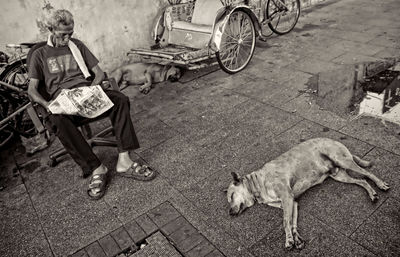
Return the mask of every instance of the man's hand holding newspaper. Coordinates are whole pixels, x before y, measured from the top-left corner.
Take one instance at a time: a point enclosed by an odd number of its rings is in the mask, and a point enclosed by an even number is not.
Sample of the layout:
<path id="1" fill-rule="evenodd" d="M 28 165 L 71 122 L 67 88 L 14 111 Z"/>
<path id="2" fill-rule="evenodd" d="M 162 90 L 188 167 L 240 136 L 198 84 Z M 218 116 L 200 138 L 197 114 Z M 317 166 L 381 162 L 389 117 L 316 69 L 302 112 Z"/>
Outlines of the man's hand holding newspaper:
<path id="1" fill-rule="evenodd" d="M 111 108 L 113 104 L 109 98 L 99 84 L 94 86 L 89 86 L 70 89 L 62 89 L 60 93 L 54 100 L 50 102 L 48 108 L 52 114 L 59 114 L 76 115 L 88 118 L 94 118 L 102 114 Z"/>

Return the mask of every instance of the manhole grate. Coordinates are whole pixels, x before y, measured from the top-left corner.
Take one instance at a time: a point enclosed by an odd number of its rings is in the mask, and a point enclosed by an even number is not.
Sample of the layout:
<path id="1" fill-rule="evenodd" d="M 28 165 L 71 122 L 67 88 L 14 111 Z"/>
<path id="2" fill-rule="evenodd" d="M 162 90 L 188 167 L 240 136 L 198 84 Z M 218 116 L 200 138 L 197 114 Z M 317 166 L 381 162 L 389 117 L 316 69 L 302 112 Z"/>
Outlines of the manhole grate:
<path id="1" fill-rule="evenodd" d="M 144 247 L 128 257 L 146 257 L 150 256 L 155 257 L 182 257 L 182 255 L 172 246 L 168 240 L 162 233 L 158 231 L 146 239 L 147 245 L 144 246 Z"/>

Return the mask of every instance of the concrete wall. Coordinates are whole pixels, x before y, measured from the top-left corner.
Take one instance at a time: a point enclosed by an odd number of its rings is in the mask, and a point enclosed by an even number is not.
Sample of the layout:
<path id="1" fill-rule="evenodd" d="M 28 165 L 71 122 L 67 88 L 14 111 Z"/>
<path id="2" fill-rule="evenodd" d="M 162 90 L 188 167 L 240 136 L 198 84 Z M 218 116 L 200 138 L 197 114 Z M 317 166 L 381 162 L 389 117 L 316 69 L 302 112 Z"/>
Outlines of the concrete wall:
<path id="1" fill-rule="evenodd" d="M 93 52 L 100 60 L 100 65 L 105 71 L 109 71 L 119 66 L 123 63 L 129 61 L 126 54 L 131 48 L 147 46 L 151 44 L 150 32 L 157 14 L 164 6 L 168 5 L 168 0 L 0 0 L 1 11 L 0 22 L 0 51 L 4 51 L 6 43 L 35 42 L 45 40 L 46 34 L 40 32 L 35 20 L 43 14 L 43 7 L 49 4 L 57 9 L 68 9 L 73 13 L 75 20 L 75 37 L 83 41 Z M 325 0 L 301 0 L 302 6 L 305 7 Z"/>
<path id="2" fill-rule="evenodd" d="M 35 20 L 42 15 L 44 5 L 49 4 L 57 9 L 67 9 L 71 11 L 75 19 L 75 31 L 74 36 L 87 44 L 87 45 L 101 61 L 100 65 L 106 71 L 121 65 L 122 61 L 127 61 L 126 53 L 133 47 L 138 47 L 147 46 L 151 44 L 150 32 L 155 18 L 160 9 L 168 4 L 168 0 L 66 0 L 0 0 L 0 4 L 2 11 L 0 18 L 0 51 L 5 51 L 5 44 L 10 43 L 33 42 L 45 40 L 46 34 L 40 31 Z"/>

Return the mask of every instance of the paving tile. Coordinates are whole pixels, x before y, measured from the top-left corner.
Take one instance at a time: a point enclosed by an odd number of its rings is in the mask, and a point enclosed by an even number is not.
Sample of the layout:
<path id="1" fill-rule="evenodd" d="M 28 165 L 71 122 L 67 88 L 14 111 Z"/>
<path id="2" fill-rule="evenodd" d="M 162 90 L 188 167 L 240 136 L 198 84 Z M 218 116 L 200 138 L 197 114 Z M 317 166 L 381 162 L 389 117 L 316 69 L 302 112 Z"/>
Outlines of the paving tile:
<path id="1" fill-rule="evenodd" d="M 268 148 L 271 149 L 276 148 L 280 154 L 287 151 L 295 145 L 312 138 L 323 137 L 329 138 L 340 142 L 346 146 L 352 153 L 359 156 L 363 156 L 372 150 L 374 146 L 342 133 L 337 131 L 307 120 L 303 120 L 288 130 L 276 137 L 270 139 L 268 143 L 266 143 Z"/>
<path id="2" fill-rule="evenodd" d="M 305 248 L 300 251 L 296 250 L 288 251 L 285 248 L 285 234 L 281 223 L 276 227 L 274 232 L 270 233 L 261 240 L 249 247 L 250 251 L 256 256 L 350 256 L 375 256 L 375 255 L 348 238 L 332 230 L 329 225 L 323 223 L 311 215 L 306 213 L 299 213 L 298 222 L 298 230 L 301 236 L 305 241 Z"/>
<path id="3" fill-rule="evenodd" d="M 56 256 L 63 256 L 71 254 L 92 242 L 108 234 L 122 225 L 108 206 L 103 200 L 95 201 L 88 199 L 84 192 L 76 190 L 70 190 L 66 189 L 46 202 L 34 205 L 49 242 Z"/>
<path id="4" fill-rule="evenodd" d="M 161 230 L 164 234 L 168 236 L 169 235 L 183 227 L 186 226 L 190 225 L 190 224 L 183 216 L 179 216 L 179 217 L 174 220 L 173 220 L 162 227 Z"/>
<path id="5" fill-rule="evenodd" d="M 305 84 L 312 75 L 299 71 L 293 71 L 293 75 L 296 75 L 296 77 L 291 78 L 287 81 L 278 83 L 273 81 L 266 80 L 262 81 L 255 81 L 247 83 L 246 86 L 236 88 L 232 89 L 236 92 L 240 93 L 269 105 L 279 106 L 300 95 L 299 90 L 305 90 L 306 88 Z"/>
<path id="6" fill-rule="evenodd" d="M 251 257 L 255 257 L 247 251 L 246 247 L 242 246 L 231 234 L 229 234 L 219 226 L 219 223 L 210 216 L 208 214 L 204 213 L 202 209 L 198 208 L 181 193 L 177 192 L 173 196 L 170 200 L 173 205 L 188 221 L 218 249 L 226 256 Z M 218 196 L 224 193 L 221 190 L 215 191 L 214 196 Z M 210 190 L 214 190 L 211 187 Z"/>
<path id="7" fill-rule="evenodd" d="M 175 189 L 180 190 L 187 188 L 192 184 L 206 177 L 215 170 L 215 167 L 221 166 L 220 161 L 215 154 L 200 147 L 196 144 L 191 142 L 187 139 L 180 137 L 169 140 L 145 153 L 143 153 L 144 158 L 148 160 L 152 167 L 154 167 L 161 172 L 163 176 Z"/>
<path id="8" fill-rule="evenodd" d="M 180 214 L 169 202 L 165 202 L 153 209 L 148 212 L 147 214 L 154 223 L 160 228 L 164 226 L 164 225 L 180 216 Z"/>
<path id="9" fill-rule="evenodd" d="M 368 42 L 369 44 L 379 46 L 395 48 L 400 48 L 400 39 L 397 37 L 389 35 L 385 35 L 383 36 L 379 36 L 375 38 Z"/>
<path id="10" fill-rule="evenodd" d="M 89 257 L 107 257 L 107 256 L 100 245 L 97 241 L 96 241 L 89 245 L 90 246 L 85 247 L 85 249 Z"/>
<path id="11" fill-rule="evenodd" d="M 237 217 L 231 217 L 228 213 L 229 205 L 226 199 L 226 193 L 222 191 L 227 188 L 232 179 L 231 171 L 237 170 L 230 166 L 217 172 L 212 176 L 200 182 L 196 185 L 193 185 L 191 189 L 181 193 L 190 200 L 196 207 L 202 211 L 209 221 L 216 224 L 243 245 L 249 245 L 259 240 L 268 233 L 275 227 L 277 222 L 281 222 L 280 210 L 271 207 L 256 205 Z"/>
<path id="12" fill-rule="evenodd" d="M 135 220 L 133 220 L 124 225 L 128 233 L 135 243 L 137 243 L 142 240 L 147 236 L 144 230 L 139 226 Z"/>
<path id="13" fill-rule="evenodd" d="M 400 201 L 390 198 L 382 204 L 376 212 L 372 215 L 359 227 L 355 233 L 351 235 L 351 239 L 352 239 L 379 256 L 397 256 L 400 252 L 400 247 L 399 243 L 400 237 Z"/>
<path id="14" fill-rule="evenodd" d="M 216 250 L 215 250 L 210 253 L 205 256 L 207 257 L 224 257 L 224 256 L 220 251 Z"/>
<path id="15" fill-rule="evenodd" d="M 38 204 L 49 201 L 52 198 L 59 194 L 63 191 L 67 189 L 74 190 L 81 189 L 83 194 L 86 187 L 86 180 L 79 177 L 81 174 L 81 169 L 71 160 L 65 160 L 57 165 L 57 167 L 55 168 L 44 167 L 44 169 L 39 169 L 31 173 L 22 170 L 22 177 L 23 177 L 29 193 L 31 197 L 34 204 Z"/>
<path id="16" fill-rule="evenodd" d="M 376 57 L 369 56 L 360 54 L 350 53 L 346 53 L 332 60 L 332 62 L 339 64 L 353 64 L 365 62 L 372 62 L 380 60 L 380 58 Z"/>
<path id="17" fill-rule="evenodd" d="M 114 231 L 110 233 L 110 234 L 115 241 L 118 245 L 121 250 L 124 250 L 132 246 L 134 246 L 134 242 L 133 241 L 126 230 L 124 226 L 121 226 L 121 227 Z"/>
<path id="18" fill-rule="evenodd" d="M 203 257 L 215 250 L 216 250 L 214 246 L 210 244 L 207 240 L 203 240 L 200 244 L 196 246 L 185 254 L 188 257 Z"/>
<path id="19" fill-rule="evenodd" d="M 378 195 L 386 195 L 400 200 L 400 187 L 399 189 L 400 181 L 400 175 L 399 171 L 400 163 L 400 156 L 379 148 L 375 148 L 367 154 L 365 158 L 373 162 L 373 166 L 370 168 L 368 170 L 379 178 L 388 183 L 390 187 L 389 191 L 384 193 L 378 189 L 377 189 Z M 375 184 L 369 180 L 368 182 L 371 184 Z M 377 188 L 375 185 L 374 188 Z"/>
<path id="20" fill-rule="evenodd" d="M 341 49 L 351 54 L 351 53 L 358 54 L 368 56 L 372 56 L 380 51 L 384 49 L 384 47 L 378 47 L 375 45 L 366 44 L 353 41 L 349 40 L 340 40 L 342 41 L 336 43 L 333 47 L 338 47 L 336 48 Z"/>
<path id="21" fill-rule="evenodd" d="M 163 122 L 160 121 L 147 128 L 148 129 L 140 131 L 137 133 L 137 137 L 140 138 L 140 142 L 141 148 L 150 148 L 176 135 L 176 132 Z"/>
<path id="22" fill-rule="evenodd" d="M 344 127 L 339 131 L 343 133 L 359 139 L 363 141 L 380 147 L 384 149 L 392 152 L 396 154 L 400 154 L 400 141 L 395 133 L 394 124 L 388 123 L 387 121 L 386 125 L 379 120 L 372 117 L 363 116 L 350 122 Z"/>
<path id="23" fill-rule="evenodd" d="M 194 101 L 198 105 L 202 107 L 207 110 L 217 112 L 215 113 L 220 113 L 237 105 L 248 100 L 248 98 L 233 92 L 231 90 L 227 90 L 221 85 L 216 85 L 214 86 L 208 87 L 204 89 L 200 89 L 196 91 L 194 91 L 190 94 L 184 96 L 186 99 Z"/>
<path id="24" fill-rule="evenodd" d="M 330 62 L 323 61 L 316 59 L 312 57 L 308 57 L 301 59 L 298 61 L 293 63 L 286 67 L 286 68 L 291 69 L 293 69 L 313 74 L 317 74 L 317 73 L 329 70 L 334 70 L 340 67 L 340 65 Z"/>
<path id="25" fill-rule="evenodd" d="M 157 226 L 154 223 L 149 217 L 147 214 L 144 214 L 135 219 L 135 220 L 137 223 L 143 230 L 146 234 L 147 235 L 149 235 L 158 230 Z"/>
<path id="26" fill-rule="evenodd" d="M 191 224 L 187 224 L 185 225 L 171 234 L 169 236 L 170 239 L 176 244 L 184 240 L 188 237 L 194 234 L 197 234 L 198 232 Z"/>
<path id="27" fill-rule="evenodd" d="M 157 168 L 151 161 L 145 160 L 149 165 L 160 173 L 155 179 L 145 182 L 119 176 L 112 177 L 107 193 L 103 199 L 111 206 L 113 211 L 124 224 L 132 220 L 132 218 L 136 217 L 144 213 L 162 203 L 166 201 L 174 190 L 171 185 L 169 185 L 161 175 L 163 171 Z"/>
<path id="28" fill-rule="evenodd" d="M 89 257 L 89 256 L 85 250 L 86 249 L 81 249 L 81 250 L 71 255 L 70 257 Z"/>
<path id="29" fill-rule="evenodd" d="M 298 116 L 303 117 L 307 119 L 328 127 L 337 130 L 341 128 L 347 124 L 347 120 L 339 116 L 335 113 L 331 111 L 324 110 L 317 104 L 315 100 L 306 95 L 300 95 L 300 96 L 290 101 L 281 107 L 281 108 Z"/>
<path id="30" fill-rule="evenodd" d="M 200 244 L 201 243 L 206 240 L 203 235 L 202 235 L 199 233 L 195 233 L 193 234 L 188 236 L 188 237 L 181 241 L 177 243 L 176 242 L 176 246 L 181 252 L 185 253 L 189 251 Z"/>
<path id="31" fill-rule="evenodd" d="M 121 250 L 116 242 L 111 235 L 107 235 L 102 238 L 101 237 L 98 241 L 100 245 L 106 254 L 107 257 L 111 257 L 117 255 Z"/>
<path id="32" fill-rule="evenodd" d="M 24 185 L 22 184 L 1 192 L 0 193 L 0 239 L 0 256 L 8 257 L 17 256 L 53 256 L 50 248 L 43 231 L 39 220 L 30 200 Z"/>
<path id="33" fill-rule="evenodd" d="M 372 202 L 365 189 L 357 185 L 341 183 L 329 178 L 321 184 L 309 189 L 302 195 L 298 198 L 299 208 L 299 213 L 306 211 L 320 220 L 328 224 L 334 229 L 348 236 L 355 231 L 356 228 L 362 224 L 364 220 L 378 208 L 379 204 Z M 385 194 L 379 193 L 380 201 L 384 201 L 387 197 Z"/>

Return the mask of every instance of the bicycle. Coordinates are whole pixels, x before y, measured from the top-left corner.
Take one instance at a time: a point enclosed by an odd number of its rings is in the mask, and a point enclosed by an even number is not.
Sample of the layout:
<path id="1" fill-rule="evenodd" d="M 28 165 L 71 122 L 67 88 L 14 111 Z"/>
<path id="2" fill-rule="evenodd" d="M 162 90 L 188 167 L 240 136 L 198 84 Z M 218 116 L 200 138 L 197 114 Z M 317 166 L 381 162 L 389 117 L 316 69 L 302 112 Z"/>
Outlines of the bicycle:
<path id="1" fill-rule="evenodd" d="M 269 28 L 275 33 L 279 35 L 283 35 L 288 33 L 294 28 L 297 23 L 298 19 L 300 15 L 300 0 L 268 0 L 266 5 L 265 12 L 266 22 L 263 21 L 262 24 L 268 23 Z M 279 26 L 285 24 L 288 26 Z"/>
<path id="2" fill-rule="evenodd" d="M 1 73 L 0 74 L 0 148 L 6 145 L 16 134 L 26 137 L 31 137 L 37 134 L 37 131 L 33 122 L 29 114 L 29 108 L 31 105 L 27 93 L 29 82 L 26 60 L 26 50 L 28 50 L 35 44 L 31 43 L 24 43 L 20 44 L 9 44 L 5 46 L 13 52 L 7 63 L 3 64 Z"/>

